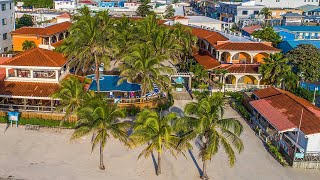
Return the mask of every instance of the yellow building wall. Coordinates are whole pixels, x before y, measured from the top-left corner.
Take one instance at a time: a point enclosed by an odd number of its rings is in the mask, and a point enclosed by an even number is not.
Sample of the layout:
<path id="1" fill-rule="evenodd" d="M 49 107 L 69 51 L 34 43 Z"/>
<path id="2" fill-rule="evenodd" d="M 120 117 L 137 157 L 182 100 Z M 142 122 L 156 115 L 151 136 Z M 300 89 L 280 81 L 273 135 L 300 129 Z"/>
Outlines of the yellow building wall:
<path id="1" fill-rule="evenodd" d="M 250 76 L 245 76 L 244 79 L 244 84 L 250 84 L 257 85 L 258 83 L 258 82 L 254 77 Z"/>
<path id="2" fill-rule="evenodd" d="M 263 57 L 264 58 L 270 56 L 267 54 L 262 53 L 264 54 L 258 54 L 253 58 L 254 62 L 263 63 L 264 63 Z"/>
<path id="3" fill-rule="evenodd" d="M 22 46 L 23 42 L 27 40 L 30 41 L 34 41 L 37 47 L 40 45 L 38 44 L 42 44 L 42 38 L 40 37 L 24 35 L 12 35 L 13 47 L 13 51 L 23 51 L 23 47 Z"/>

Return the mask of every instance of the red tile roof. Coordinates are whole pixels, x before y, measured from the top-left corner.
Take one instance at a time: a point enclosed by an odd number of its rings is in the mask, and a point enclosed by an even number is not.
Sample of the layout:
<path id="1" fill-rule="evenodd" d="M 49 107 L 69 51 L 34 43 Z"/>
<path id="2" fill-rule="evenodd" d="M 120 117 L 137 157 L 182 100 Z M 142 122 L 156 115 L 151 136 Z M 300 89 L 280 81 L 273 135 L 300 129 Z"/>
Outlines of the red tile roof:
<path id="1" fill-rule="evenodd" d="M 4 81 L 0 81 L 0 96 L 19 96 L 38 97 L 49 97 L 54 93 L 59 90 L 60 86 L 58 83 L 45 83 L 25 82 L 16 82 Z"/>
<path id="2" fill-rule="evenodd" d="M 209 52 L 203 50 L 196 53 L 196 51 L 193 55 L 193 56 L 200 65 L 202 65 L 205 69 L 209 70 L 219 66 L 220 64 L 220 62 L 211 56 Z"/>
<path id="3" fill-rule="evenodd" d="M 62 40 L 58 41 L 54 43 L 53 43 L 50 45 L 56 48 L 63 44 L 63 42 L 65 41 Z"/>
<path id="4" fill-rule="evenodd" d="M 207 40 L 210 44 L 215 45 L 217 44 L 217 41 L 226 41 L 229 39 L 225 37 L 224 36 L 217 32 L 206 30 L 198 28 L 186 26 L 189 28 L 191 28 L 192 31 L 191 32 L 193 35 L 198 37 L 199 38 Z"/>
<path id="5" fill-rule="evenodd" d="M 250 34 L 250 35 L 255 31 L 261 29 L 261 26 L 259 25 L 256 25 L 252 26 L 247 26 L 241 29 L 242 30 Z"/>
<path id="6" fill-rule="evenodd" d="M 71 17 L 68 13 L 64 13 L 60 15 L 55 18 L 71 18 Z"/>
<path id="7" fill-rule="evenodd" d="M 174 20 L 183 19 L 190 19 L 184 16 L 174 16 L 168 19 Z"/>
<path id="8" fill-rule="evenodd" d="M 11 59 L 1 64 L 1 65 L 6 66 L 27 66 L 46 67 L 61 67 L 67 63 L 66 58 L 60 53 L 44 49 L 38 48 L 34 48 L 23 52 Z"/>
<path id="9" fill-rule="evenodd" d="M 263 52 L 267 51 L 276 52 L 280 52 L 280 50 L 271 46 L 265 44 L 260 42 L 228 42 L 218 45 L 216 45 L 215 48 L 217 50 L 226 50 L 243 51 L 263 51 Z"/>
<path id="10" fill-rule="evenodd" d="M 279 89 L 272 87 L 267 88 L 258 90 L 256 90 L 252 93 L 255 95 L 260 99 L 263 99 L 264 98 L 273 96 L 281 94 L 281 91 L 280 93 Z"/>
<path id="11" fill-rule="evenodd" d="M 87 4 L 93 5 L 91 4 L 98 4 L 96 2 L 89 0 L 83 0 L 78 3 Z"/>
<path id="12" fill-rule="evenodd" d="M 258 68 L 259 70 L 259 65 L 257 64 L 229 64 L 231 65 L 227 65 L 223 66 L 222 64 L 221 68 L 225 69 L 230 73 L 240 73 L 253 74 L 257 74 L 259 73 Z"/>
<path id="13" fill-rule="evenodd" d="M 274 107 L 266 100 L 264 99 L 259 99 L 261 100 L 251 101 L 250 103 L 254 108 L 256 110 L 274 127 L 279 131 L 281 132 L 292 129 L 297 128 L 297 126 L 292 123 L 287 117 L 280 112 Z"/>
<path id="14" fill-rule="evenodd" d="M 260 94 L 260 98 L 265 100 L 278 111 L 283 115 L 298 128 L 299 124 L 302 110 L 303 108 L 303 113 L 301 125 L 301 131 L 306 135 L 314 134 L 316 133 L 320 133 L 320 109 L 306 100 L 299 97 L 289 92 L 282 90 L 274 88 L 268 88 L 261 90 L 257 90 L 253 92 L 255 95 Z"/>
<path id="15" fill-rule="evenodd" d="M 0 68 L 0 80 L 4 80 L 6 76 L 6 72 L 5 68 Z M 1 64 L 9 60 L 10 59 L 12 58 L 9 57 L 0 57 L 0 64 Z"/>
<path id="16" fill-rule="evenodd" d="M 72 24 L 73 23 L 66 21 L 68 22 L 64 22 L 48 26 L 44 27 L 22 27 L 12 32 L 11 33 L 11 34 L 16 35 L 24 34 L 25 35 L 45 36 L 49 36 L 52 35 L 65 31 L 67 31 Z"/>

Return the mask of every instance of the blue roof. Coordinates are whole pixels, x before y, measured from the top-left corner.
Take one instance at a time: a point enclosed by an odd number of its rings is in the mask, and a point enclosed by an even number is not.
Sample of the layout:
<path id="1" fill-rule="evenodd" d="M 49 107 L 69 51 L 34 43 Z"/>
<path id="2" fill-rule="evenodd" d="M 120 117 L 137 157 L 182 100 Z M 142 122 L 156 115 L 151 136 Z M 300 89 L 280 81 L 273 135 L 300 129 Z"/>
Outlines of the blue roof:
<path id="1" fill-rule="evenodd" d="M 309 32 L 315 31 L 313 32 L 320 32 L 320 26 L 275 26 L 275 28 L 279 28 L 290 31 L 300 32 L 304 31 Z"/>
<path id="2" fill-rule="evenodd" d="M 295 48 L 299 45 L 302 44 L 309 44 L 313 45 L 317 48 L 320 49 L 320 41 L 318 40 L 297 40 L 295 41 L 283 41 L 278 44 L 278 48 L 280 48 L 284 54 L 285 53 L 286 53 Z"/>

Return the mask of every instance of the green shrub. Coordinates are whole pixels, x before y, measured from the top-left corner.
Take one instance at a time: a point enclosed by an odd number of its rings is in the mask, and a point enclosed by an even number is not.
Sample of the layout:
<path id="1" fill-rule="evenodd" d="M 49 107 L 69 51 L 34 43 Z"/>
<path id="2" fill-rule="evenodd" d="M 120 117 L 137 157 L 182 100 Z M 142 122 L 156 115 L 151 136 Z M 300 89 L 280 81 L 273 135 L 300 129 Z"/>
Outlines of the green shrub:
<path id="1" fill-rule="evenodd" d="M 309 101 L 310 102 L 314 101 L 313 100 L 313 96 L 314 96 L 312 91 L 305 89 L 301 87 L 298 87 L 294 89 L 293 88 L 292 93 L 300 97 Z"/>
<path id="2" fill-rule="evenodd" d="M 243 118 L 247 119 L 245 120 L 250 120 L 251 116 L 251 115 L 243 105 L 239 103 L 235 102 L 232 102 L 230 103 L 231 107 L 232 107 L 239 113 L 243 116 Z"/>
<path id="3" fill-rule="evenodd" d="M 280 164 L 284 166 L 288 165 L 288 163 L 287 162 L 279 151 L 277 147 L 271 144 L 273 143 L 269 142 L 268 141 L 267 145 L 269 152 L 273 154 L 273 155 Z"/>
<path id="4" fill-rule="evenodd" d="M 74 122 L 67 122 L 67 121 L 62 123 L 58 120 L 50 120 L 34 118 L 26 119 L 28 118 L 19 118 L 19 120 L 18 124 L 20 125 L 24 125 L 28 124 L 37 125 L 44 127 L 60 127 L 70 128 L 74 128 L 76 123 Z M 8 117 L 0 117 L 0 123 L 7 123 L 9 122 L 7 118 Z M 60 122 L 61 123 L 61 127 L 60 124 Z"/>

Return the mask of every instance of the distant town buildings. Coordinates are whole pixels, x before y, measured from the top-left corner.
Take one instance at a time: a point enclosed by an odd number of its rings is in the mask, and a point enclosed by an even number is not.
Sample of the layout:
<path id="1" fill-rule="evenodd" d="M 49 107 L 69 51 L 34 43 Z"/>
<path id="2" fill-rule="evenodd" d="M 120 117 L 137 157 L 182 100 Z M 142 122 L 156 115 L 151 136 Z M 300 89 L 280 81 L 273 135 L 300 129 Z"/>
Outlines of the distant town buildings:
<path id="1" fill-rule="evenodd" d="M 0 0 L 0 53 L 6 52 L 12 49 L 12 43 L 10 33 L 14 28 L 15 21 L 14 20 L 14 5 L 13 0 Z"/>
<path id="2" fill-rule="evenodd" d="M 243 0 L 248 2 L 252 1 L 257 3 L 255 4 L 263 5 L 267 7 L 274 8 L 280 8 L 278 7 L 285 8 L 294 8 L 305 5 L 314 5 L 319 6 L 319 0 Z"/>

